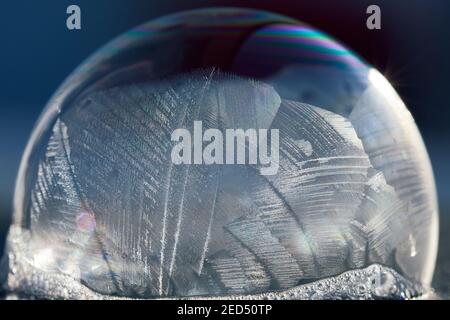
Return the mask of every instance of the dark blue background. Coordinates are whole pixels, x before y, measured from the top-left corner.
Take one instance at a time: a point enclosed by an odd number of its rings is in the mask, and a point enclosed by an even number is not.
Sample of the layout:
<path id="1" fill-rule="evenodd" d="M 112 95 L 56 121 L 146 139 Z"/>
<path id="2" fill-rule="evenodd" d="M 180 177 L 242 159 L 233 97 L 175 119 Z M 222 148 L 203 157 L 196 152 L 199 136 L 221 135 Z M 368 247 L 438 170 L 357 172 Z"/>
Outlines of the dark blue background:
<path id="1" fill-rule="evenodd" d="M 450 216 L 450 108 L 449 104 L 450 84 L 450 0 L 394 0 L 376 1 L 354 0 L 295 0 L 291 1 L 271 0 L 243 1 L 135 0 L 11 0 L 0 3 L 0 223 L 0 247 L 10 216 L 14 182 L 23 149 L 36 119 L 50 96 L 66 76 L 86 57 L 115 36 L 150 19 L 172 12 L 199 7 L 218 6 L 239 6 L 266 9 L 295 17 L 323 30 L 345 43 L 384 73 L 394 85 L 412 112 L 423 135 L 432 160 L 439 192 L 442 221 L 441 228 L 450 231 L 446 218 Z M 65 24 L 67 7 L 70 3 L 80 5 L 82 12 L 82 31 L 67 31 Z M 370 31 L 365 27 L 366 9 L 369 4 L 378 4 L 382 11 L 382 30 Z M 445 239 L 441 237 L 441 258 L 450 256 Z"/>

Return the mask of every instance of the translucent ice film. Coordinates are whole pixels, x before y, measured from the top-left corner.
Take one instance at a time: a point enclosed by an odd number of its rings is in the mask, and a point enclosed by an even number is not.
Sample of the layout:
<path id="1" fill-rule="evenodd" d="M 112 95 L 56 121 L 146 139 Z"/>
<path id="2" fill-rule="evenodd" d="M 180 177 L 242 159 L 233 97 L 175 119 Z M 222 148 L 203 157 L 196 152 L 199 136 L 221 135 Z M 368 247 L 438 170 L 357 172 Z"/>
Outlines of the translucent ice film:
<path id="1" fill-rule="evenodd" d="M 5 285 L 10 292 L 54 298 L 253 297 L 280 298 L 409 298 L 431 283 L 437 247 L 437 209 L 434 183 L 428 156 L 414 120 L 388 81 L 377 71 L 330 37 L 297 21 L 265 12 L 239 9 L 207 9 L 176 14 L 141 25 L 103 47 L 70 75 L 51 99 L 35 127 L 23 157 L 16 187 L 14 221 L 10 231 L 5 262 L 9 271 Z"/>

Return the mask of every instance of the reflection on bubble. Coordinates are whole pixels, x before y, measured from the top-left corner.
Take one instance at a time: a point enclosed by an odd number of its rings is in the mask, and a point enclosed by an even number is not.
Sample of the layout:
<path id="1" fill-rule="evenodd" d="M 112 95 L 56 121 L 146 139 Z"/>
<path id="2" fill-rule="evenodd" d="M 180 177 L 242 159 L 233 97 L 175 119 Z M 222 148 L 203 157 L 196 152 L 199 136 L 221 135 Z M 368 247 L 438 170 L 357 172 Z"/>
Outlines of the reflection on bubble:
<path id="1" fill-rule="evenodd" d="M 85 232 L 92 232 L 94 231 L 96 227 L 95 216 L 91 213 L 86 212 L 82 212 L 77 216 L 76 221 L 79 230 Z"/>
<path id="2" fill-rule="evenodd" d="M 15 199 L 15 217 L 8 243 L 10 269 L 21 270 L 8 275 L 9 290 L 41 296 L 72 298 L 124 297 L 129 298 L 182 297 L 240 297 L 244 296 L 276 298 L 408 298 L 419 293 L 419 287 L 429 285 L 433 273 L 437 242 L 437 211 L 433 177 L 425 148 L 411 115 L 386 79 L 347 49 L 323 33 L 295 21 L 265 12 L 236 9 L 211 9 L 192 11 L 162 18 L 139 27 L 118 38 L 90 58 L 67 79 L 52 98 L 40 119 L 26 149 L 18 177 Z M 241 130 L 250 134 L 278 130 L 276 171 L 269 175 L 260 174 L 264 164 L 244 157 L 242 162 L 195 162 L 195 143 L 200 143 L 202 150 L 215 141 L 215 152 L 228 152 L 227 139 L 217 142 L 218 137 L 226 137 L 226 130 Z M 194 150 L 190 164 L 172 162 L 173 132 L 178 129 L 186 131 Z M 206 139 L 194 131 L 195 121 L 201 121 L 203 130 L 215 130 L 215 139 Z M 29 256 L 51 252 L 53 259 L 37 258 L 50 265 L 30 261 Z M 271 149 L 273 135 L 257 145 Z M 244 152 L 252 148 L 248 137 L 242 141 Z M 239 146 L 237 142 L 234 156 L 238 157 Z"/>

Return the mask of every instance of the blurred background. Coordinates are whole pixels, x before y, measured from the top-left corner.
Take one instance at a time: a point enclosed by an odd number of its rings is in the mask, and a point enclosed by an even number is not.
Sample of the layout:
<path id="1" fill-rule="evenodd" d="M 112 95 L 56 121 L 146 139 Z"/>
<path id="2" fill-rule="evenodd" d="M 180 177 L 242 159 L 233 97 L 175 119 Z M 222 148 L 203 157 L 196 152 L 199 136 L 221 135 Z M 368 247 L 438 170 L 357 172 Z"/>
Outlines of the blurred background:
<path id="1" fill-rule="evenodd" d="M 23 150 L 36 120 L 51 95 L 70 72 L 89 55 L 114 37 L 147 20 L 177 11 L 195 8 L 215 6 L 236 6 L 269 10 L 299 19 L 328 33 L 345 44 L 381 71 L 393 84 L 411 111 L 421 131 L 431 157 L 438 189 L 441 220 L 440 247 L 434 286 L 439 292 L 449 292 L 450 284 L 450 81 L 450 0 L 339 0 L 256 0 L 227 1 L 221 0 L 48 0 L 2 0 L 0 24 L 0 254 L 12 212 L 12 201 L 15 178 Z M 71 4 L 79 4 L 82 14 L 82 30 L 70 31 L 66 28 L 66 8 Z M 375 3 L 381 7 L 382 30 L 368 30 L 366 26 L 366 7 Z"/>

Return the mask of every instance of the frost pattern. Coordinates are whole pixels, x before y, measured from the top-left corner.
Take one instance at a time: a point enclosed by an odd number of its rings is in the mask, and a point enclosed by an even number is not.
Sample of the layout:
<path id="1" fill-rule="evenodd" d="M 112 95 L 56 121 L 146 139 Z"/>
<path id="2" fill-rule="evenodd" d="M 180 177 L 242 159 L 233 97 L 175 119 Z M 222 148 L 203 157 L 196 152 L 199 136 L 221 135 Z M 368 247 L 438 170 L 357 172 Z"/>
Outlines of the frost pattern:
<path id="1" fill-rule="evenodd" d="M 101 294 L 140 297 L 254 294 L 276 290 L 285 290 L 301 284 L 378 263 L 393 267 L 397 266 L 396 248 L 408 241 L 410 234 L 408 207 L 387 182 L 379 166 L 375 169 L 351 122 L 346 118 L 314 106 L 281 99 L 271 86 L 212 70 L 206 70 L 154 83 L 139 84 L 91 93 L 81 98 L 65 113 L 58 118 L 39 165 L 38 176 L 31 192 L 30 214 L 34 251 L 38 255 L 41 248 L 51 248 L 52 263 L 43 266 L 33 263 L 38 268 L 73 275 L 89 288 Z M 280 129 L 280 167 L 275 176 L 261 176 L 257 166 L 233 165 L 172 165 L 170 157 L 172 131 L 178 128 L 192 129 L 194 120 L 202 120 L 204 128 Z M 95 230 L 87 233 L 77 222 L 83 212 L 94 218 Z"/>

